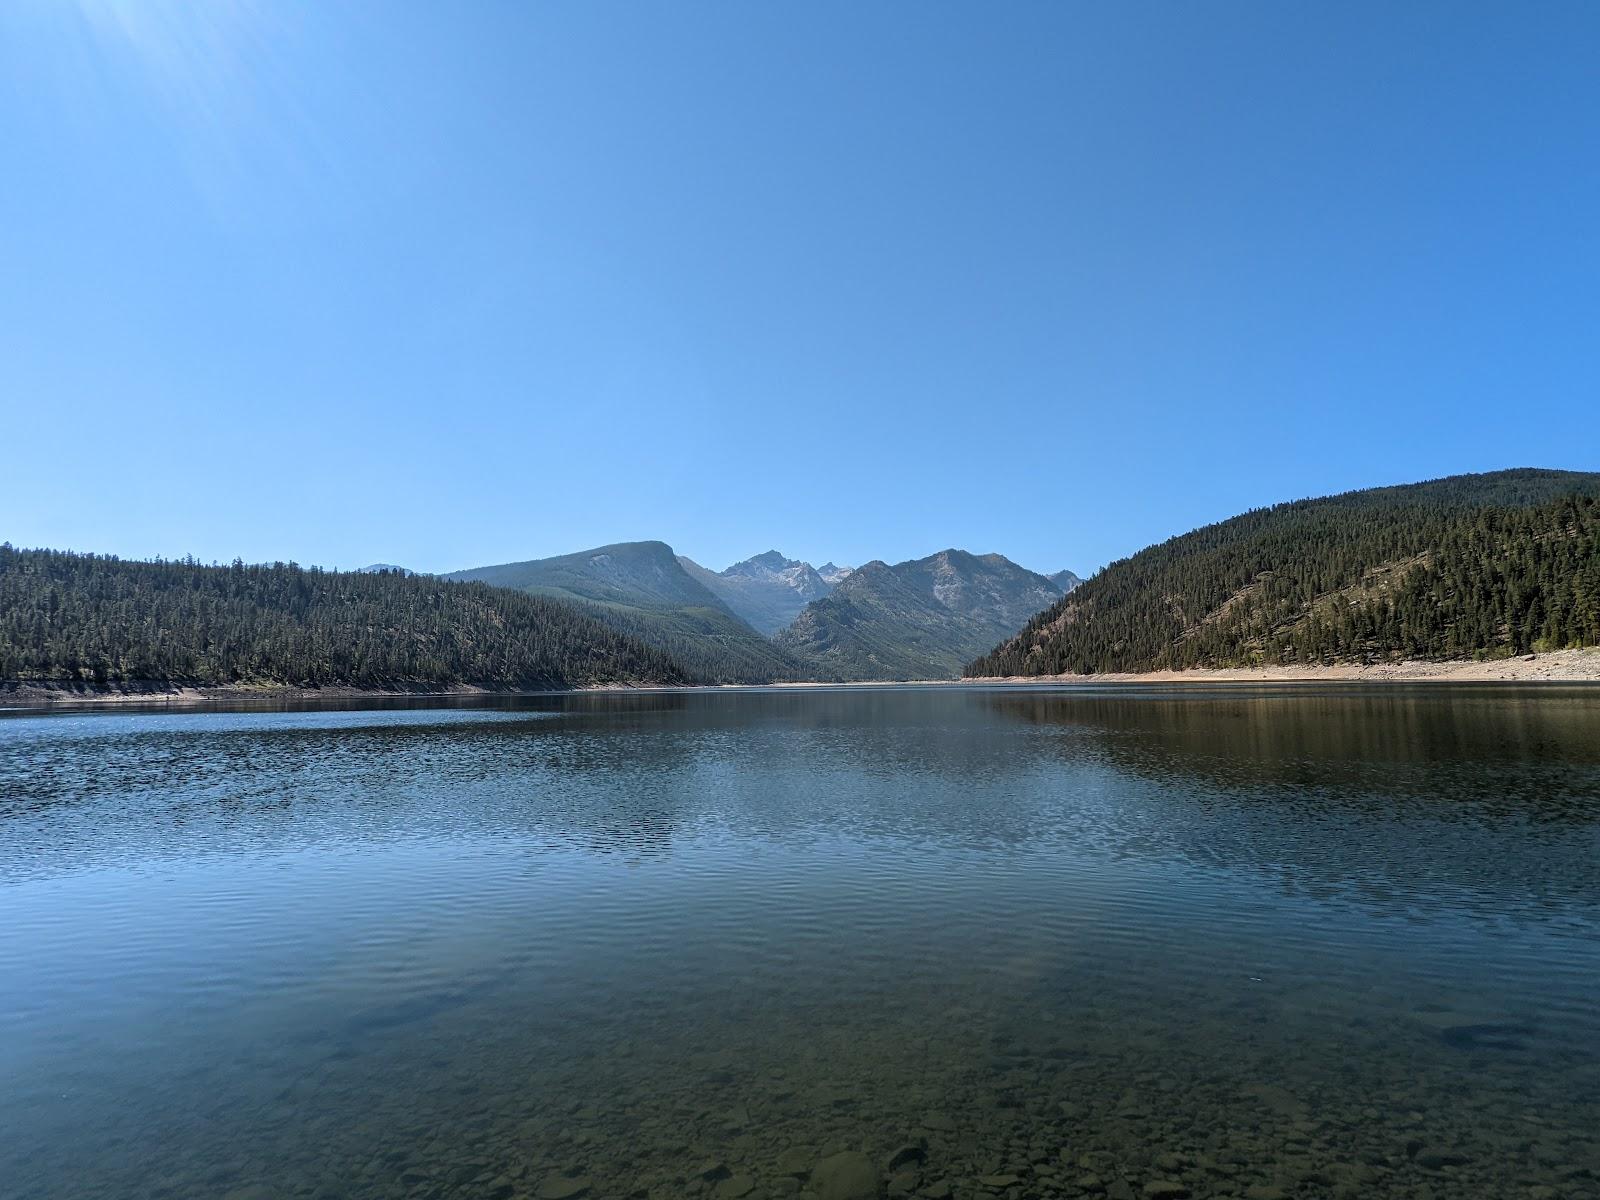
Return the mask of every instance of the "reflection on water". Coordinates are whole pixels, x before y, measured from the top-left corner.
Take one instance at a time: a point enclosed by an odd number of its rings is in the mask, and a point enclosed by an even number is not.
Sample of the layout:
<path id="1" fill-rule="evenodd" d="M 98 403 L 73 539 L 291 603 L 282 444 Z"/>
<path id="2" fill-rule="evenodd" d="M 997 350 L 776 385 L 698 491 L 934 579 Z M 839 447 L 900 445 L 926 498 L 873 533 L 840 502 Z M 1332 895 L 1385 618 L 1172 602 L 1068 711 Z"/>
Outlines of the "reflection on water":
<path id="1" fill-rule="evenodd" d="M 23 1197 L 718 1197 L 912 1195 L 935 1197 L 1568 1197 L 1600 1193 L 1600 691 L 1463 687 L 1241 691 L 901 689 L 597 695 L 297 711 L 108 713 L 0 719 L 0 1189 Z"/>

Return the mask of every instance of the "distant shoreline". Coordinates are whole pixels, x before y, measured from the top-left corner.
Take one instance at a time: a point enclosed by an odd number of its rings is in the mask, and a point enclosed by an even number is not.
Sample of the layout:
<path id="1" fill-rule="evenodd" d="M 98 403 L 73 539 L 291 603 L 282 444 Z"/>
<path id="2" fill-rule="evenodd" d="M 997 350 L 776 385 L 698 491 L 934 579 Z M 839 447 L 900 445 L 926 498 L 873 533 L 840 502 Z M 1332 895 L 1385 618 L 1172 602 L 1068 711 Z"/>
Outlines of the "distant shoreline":
<path id="1" fill-rule="evenodd" d="M 965 682 L 1002 684 L 1145 683 L 1153 684 L 1196 683 L 1391 682 L 1573 682 L 1600 681 L 1600 648 L 1557 651 L 1496 660 L 1412 661 L 1366 665 L 1240 667 L 1116 674 L 986 677 Z"/>
<path id="2" fill-rule="evenodd" d="M 371 688 L 340 686 L 313 688 L 261 684 L 212 686 L 194 684 L 124 683 L 96 686 L 80 682 L 0 681 L 0 708 L 167 703 L 186 705 L 248 701 L 297 701 L 561 695 L 661 691 L 721 692 L 839 688 L 1002 686 L 1010 687 L 1123 684 L 1250 684 L 1340 682 L 1367 683 L 1461 682 L 1600 682 L 1600 649 L 1559 651 L 1500 660 L 1439 662 L 1413 661 L 1370 665 L 1286 666 L 1082 675 L 982 677 L 966 679 L 828 682 L 824 681 L 739 685 L 610 684 L 562 688 L 492 688 L 472 685 Z"/>
<path id="3" fill-rule="evenodd" d="M 495 688 L 471 685 L 365 688 L 338 684 L 319 688 L 269 684 L 208 685 L 133 681 L 98 686 L 79 682 L 0 681 L 0 709 L 79 704 L 102 705 L 164 703 L 184 704 L 229 703 L 252 700 L 288 701 L 446 698 L 450 697 L 562 695 L 597 690 L 611 691 L 656 690 L 676 685 L 606 685 L 596 688 Z"/>

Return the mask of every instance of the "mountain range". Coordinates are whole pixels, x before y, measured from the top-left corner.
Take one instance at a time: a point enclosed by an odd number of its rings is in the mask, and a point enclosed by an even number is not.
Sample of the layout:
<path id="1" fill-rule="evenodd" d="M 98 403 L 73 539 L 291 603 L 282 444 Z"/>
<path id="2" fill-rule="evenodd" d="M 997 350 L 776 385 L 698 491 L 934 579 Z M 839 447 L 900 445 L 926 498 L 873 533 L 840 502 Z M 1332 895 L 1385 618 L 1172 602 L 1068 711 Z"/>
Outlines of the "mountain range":
<path id="1" fill-rule="evenodd" d="M 1149 547 L 1082 580 L 1068 570 L 1038 575 L 1001 556 L 950 549 L 908 562 L 816 567 L 773 550 L 713 572 L 658 541 L 620 543 L 572 554 L 428 576 L 388 564 L 349 573 L 285 565 L 204 566 L 192 560 L 143 562 L 0 545 L 0 680 L 102 685 L 144 681 L 414 689 L 440 686 L 549 687 L 597 683 L 680 684 L 979 678 L 1287 664 L 1307 665 L 1485 658 L 1600 645 L 1600 474 L 1518 469 L 1300 500 L 1255 510 Z"/>
<path id="2" fill-rule="evenodd" d="M 760 634 L 689 570 L 667 544 L 656 540 L 608 545 L 569 555 L 469 569 L 444 576 L 448 580 L 478 582 L 575 603 L 594 618 L 671 656 L 694 675 L 713 683 L 751 683 L 796 680 L 809 676 L 805 665 Z"/>
<path id="3" fill-rule="evenodd" d="M 717 572 L 677 554 L 664 542 L 619 543 L 565 556 L 469 569 L 443 578 L 485 583 L 576 603 L 623 633 L 675 657 L 689 671 L 714 682 L 955 678 L 964 663 L 1063 594 L 1063 585 L 1017 566 L 998 554 L 977 556 L 954 550 L 892 566 L 876 561 L 856 570 L 827 563 L 824 572 L 772 549 Z"/>
<path id="4" fill-rule="evenodd" d="M 954 548 L 920 559 L 892 565 L 871 561 L 844 578 L 828 596 L 809 603 L 775 640 L 799 659 L 817 664 L 820 676 L 848 680 L 889 679 L 936 679 L 958 676 L 963 664 L 1064 594 L 1061 583 L 1023 568 L 998 554 L 974 555 Z"/>

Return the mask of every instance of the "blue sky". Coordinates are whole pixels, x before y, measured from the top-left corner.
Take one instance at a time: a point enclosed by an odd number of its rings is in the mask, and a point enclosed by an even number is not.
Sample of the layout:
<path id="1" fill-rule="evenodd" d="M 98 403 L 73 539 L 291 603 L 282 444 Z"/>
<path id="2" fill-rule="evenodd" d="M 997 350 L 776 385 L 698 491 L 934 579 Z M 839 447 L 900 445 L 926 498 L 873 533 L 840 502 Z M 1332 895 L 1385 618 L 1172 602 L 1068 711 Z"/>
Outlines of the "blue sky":
<path id="1" fill-rule="evenodd" d="M 773 546 L 815 562 L 914 557 L 951 545 L 1002 552 L 1035 569 L 1088 569 L 1193 526 L 1280 499 L 1518 464 L 1600 470 L 1600 7 L 1590 4 L 855 4 L 191 3 L 169 0 L 8 0 L 0 9 L 0 396 L 5 436 L 0 539 L 113 553 L 449 569 L 656 536 L 713 567 Z"/>

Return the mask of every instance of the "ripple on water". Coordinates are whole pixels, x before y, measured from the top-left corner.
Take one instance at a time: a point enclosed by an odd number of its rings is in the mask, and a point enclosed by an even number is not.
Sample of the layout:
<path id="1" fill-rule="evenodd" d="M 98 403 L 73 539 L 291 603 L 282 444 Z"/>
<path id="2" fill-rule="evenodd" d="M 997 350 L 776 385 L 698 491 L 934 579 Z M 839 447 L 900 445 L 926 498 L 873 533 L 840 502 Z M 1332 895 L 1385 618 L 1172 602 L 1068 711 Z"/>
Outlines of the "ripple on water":
<path id="1" fill-rule="evenodd" d="M 824 1156 L 858 1149 L 893 1194 L 972 1196 L 1568 1196 L 1600 1184 L 1600 1022 L 1591 993 L 1600 955 L 1600 692 L 1482 689 L 1189 693 L 926 691 L 576 697 L 365 712 L 100 714 L 0 720 L 0 1074 L 0 1172 L 21 1196 L 452 1196 L 793 1195 Z"/>

